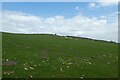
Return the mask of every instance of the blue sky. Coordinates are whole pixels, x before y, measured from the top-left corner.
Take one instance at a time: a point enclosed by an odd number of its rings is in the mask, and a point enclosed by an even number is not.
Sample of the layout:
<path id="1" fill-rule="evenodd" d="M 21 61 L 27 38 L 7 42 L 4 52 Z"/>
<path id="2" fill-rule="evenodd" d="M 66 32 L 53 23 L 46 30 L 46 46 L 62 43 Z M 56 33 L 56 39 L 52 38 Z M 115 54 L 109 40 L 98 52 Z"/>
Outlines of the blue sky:
<path id="1" fill-rule="evenodd" d="M 15 11 L 19 11 L 23 12 L 28 13 L 39 16 L 46 16 L 44 17 L 48 16 L 46 17 L 50 16 L 61 15 L 68 17 L 74 16 L 80 13 L 81 11 L 82 13 L 82 15 L 89 16 L 93 16 L 98 17 L 102 15 L 105 16 L 109 14 L 118 10 L 118 6 L 116 5 L 109 6 L 105 7 L 103 7 L 92 9 L 89 8 L 89 2 L 6 2 L 5 4 L 5 1 L 2 5 L 3 10 Z M 79 7 L 81 9 L 77 10 L 75 9 L 75 7 Z M 97 1 L 96 4 L 98 4 Z"/>
<path id="2" fill-rule="evenodd" d="M 3 19 L 2 26 L 3 24 L 2 31 L 8 32 L 21 33 L 30 33 L 28 34 L 35 33 L 48 33 L 52 34 L 65 35 L 85 37 L 99 39 L 106 40 L 118 41 L 118 19 L 117 21 L 118 13 L 118 4 L 115 2 L 72 2 L 3 2 L 2 5 L 2 10 L 1 12 L 0 10 L 0 15 L 2 11 L 3 12 L 3 16 L 2 17 Z"/>

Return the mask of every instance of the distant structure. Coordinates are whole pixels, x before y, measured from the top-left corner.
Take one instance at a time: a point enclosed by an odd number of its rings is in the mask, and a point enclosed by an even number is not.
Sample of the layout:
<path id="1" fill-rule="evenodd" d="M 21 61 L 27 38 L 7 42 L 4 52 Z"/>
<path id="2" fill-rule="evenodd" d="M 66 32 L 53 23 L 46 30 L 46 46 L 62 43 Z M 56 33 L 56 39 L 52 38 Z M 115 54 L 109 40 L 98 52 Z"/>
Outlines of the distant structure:
<path id="1" fill-rule="evenodd" d="M 57 35 L 56 33 L 55 35 Z"/>

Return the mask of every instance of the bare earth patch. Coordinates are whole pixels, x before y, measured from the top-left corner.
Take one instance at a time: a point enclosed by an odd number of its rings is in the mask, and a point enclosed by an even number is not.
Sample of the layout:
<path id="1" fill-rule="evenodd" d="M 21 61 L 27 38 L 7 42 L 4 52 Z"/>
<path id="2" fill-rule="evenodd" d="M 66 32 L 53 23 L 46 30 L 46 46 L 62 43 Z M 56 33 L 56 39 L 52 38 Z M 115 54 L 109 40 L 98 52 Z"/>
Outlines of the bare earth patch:
<path id="1" fill-rule="evenodd" d="M 16 62 L 14 61 L 4 61 L 3 64 L 5 66 L 9 66 L 16 65 Z"/>

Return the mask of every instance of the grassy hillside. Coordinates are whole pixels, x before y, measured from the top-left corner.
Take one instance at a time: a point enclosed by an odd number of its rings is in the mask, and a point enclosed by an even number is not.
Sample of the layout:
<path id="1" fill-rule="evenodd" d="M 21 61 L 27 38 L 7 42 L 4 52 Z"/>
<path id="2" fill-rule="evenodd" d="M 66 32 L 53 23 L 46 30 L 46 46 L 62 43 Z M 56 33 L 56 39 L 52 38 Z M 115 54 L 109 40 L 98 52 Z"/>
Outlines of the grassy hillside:
<path id="1" fill-rule="evenodd" d="M 118 44 L 91 40 L 79 38 L 70 38 L 72 37 L 67 38 L 59 36 L 53 35 L 48 35 L 40 34 L 42 35 L 34 34 L 29 35 L 27 34 L 13 34 L 3 33 L 2 36 L 3 36 L 2 40 L 3 40 L 2 44 L 3 51 L 2 49 L 3 56 L 2 54 L 3 60 L 3 73 L 2 73 L 4 78 L 25 78 L 29 77 L 34 78 L 49 78 L 54 77 L 58 78 L 59 77 L 66 78 L 70 77 L 71 78 L 83 78 L 81 77 L 90 78 L 113 78 L 117 77 L 118 53 Z"/>

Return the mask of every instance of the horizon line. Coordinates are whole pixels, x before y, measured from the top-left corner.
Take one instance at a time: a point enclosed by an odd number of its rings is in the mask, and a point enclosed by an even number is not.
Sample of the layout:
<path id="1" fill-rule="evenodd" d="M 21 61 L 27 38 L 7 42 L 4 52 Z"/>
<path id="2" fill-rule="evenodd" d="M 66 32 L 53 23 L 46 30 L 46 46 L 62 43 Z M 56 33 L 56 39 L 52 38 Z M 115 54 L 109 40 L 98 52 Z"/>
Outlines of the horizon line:
<path id="1" fill-rule="evenodd" d="M 115 41 L 102 39 L 97 39 L 89 37 L 83 37 L 81 36 L 82 37 L 78 36 L 65 35 L 61 35 L 54 33 L 22 33 L 10 32 L 0 31 L 0 33 L 12 34 L 16 34 L 20 35 L 18 34 L 25 35 L 53 35 L 57 36 L 66 37 L 79 38 L 91 40 L 95 41 L 99 41 L 111 43 L 115 43 L 119 44 L 120 42 L 119 41 Z"/>

